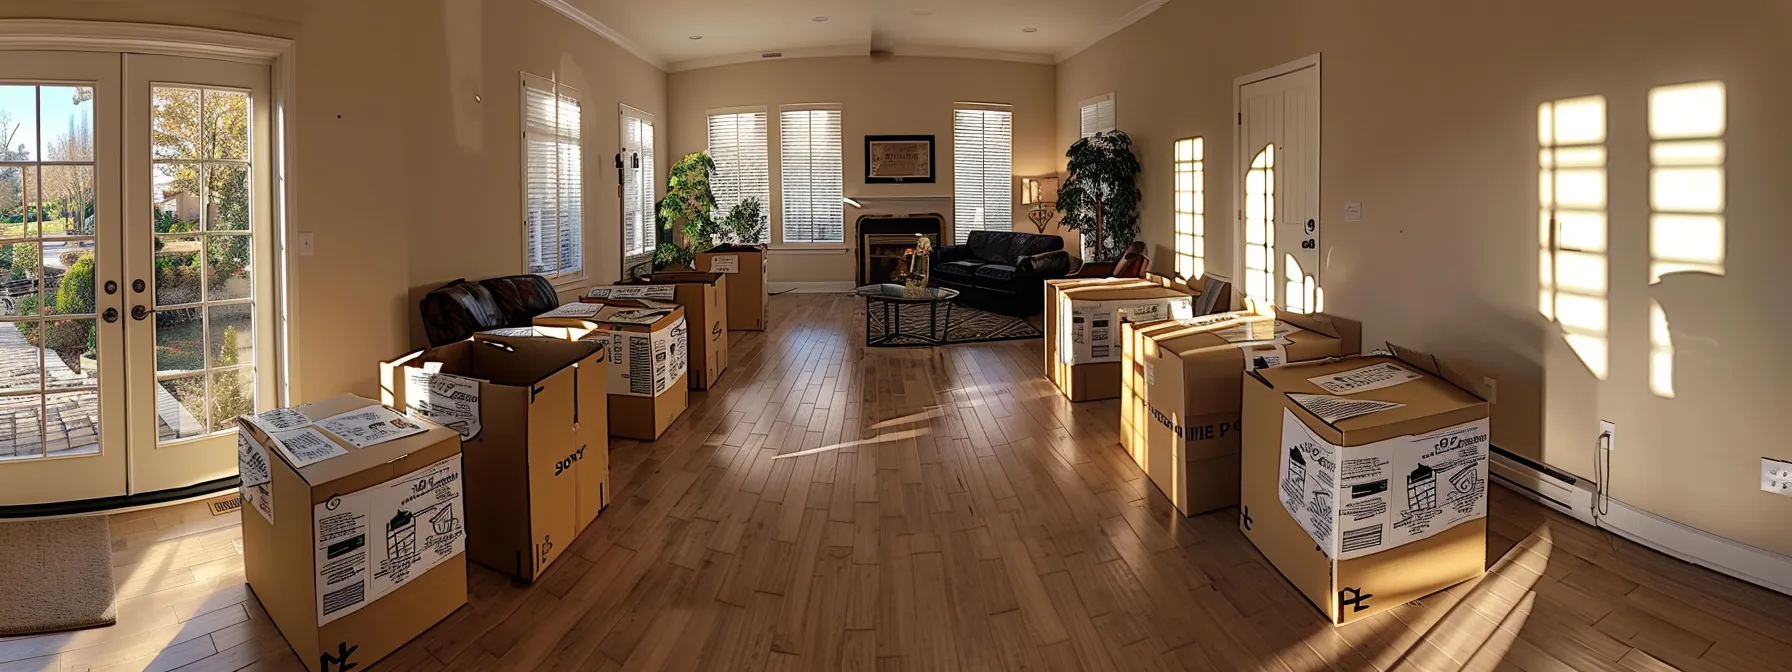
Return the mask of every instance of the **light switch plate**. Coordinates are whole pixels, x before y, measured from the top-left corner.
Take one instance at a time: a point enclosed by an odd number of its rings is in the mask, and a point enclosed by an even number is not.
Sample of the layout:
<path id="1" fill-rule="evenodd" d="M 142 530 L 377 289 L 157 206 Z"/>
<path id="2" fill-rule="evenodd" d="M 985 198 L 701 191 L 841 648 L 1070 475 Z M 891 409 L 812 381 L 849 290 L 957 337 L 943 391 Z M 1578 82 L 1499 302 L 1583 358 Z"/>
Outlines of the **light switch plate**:
<path id="1" fill-rule="evenodd" d="M 314 244 L 314 234 L 311 232 L 299 232 L 298 237 L 298 252 L 299 256 L 313 256 L 315 251 Z"/>
<path id="2" fill-rule="evenodd" d="M 1761 460 L 1761 489 L 1766 492 L 1783 495 L 1792 496 L 1792 462 L 1764 457 Z"/>
<path id="3" fill-rule="evenodd" d="M 1362 218 L 1362 204 L 1358 202 L 1345 203 L 1345 210 L 1344 221 L 1349 222 L 1360 222 Z"/>

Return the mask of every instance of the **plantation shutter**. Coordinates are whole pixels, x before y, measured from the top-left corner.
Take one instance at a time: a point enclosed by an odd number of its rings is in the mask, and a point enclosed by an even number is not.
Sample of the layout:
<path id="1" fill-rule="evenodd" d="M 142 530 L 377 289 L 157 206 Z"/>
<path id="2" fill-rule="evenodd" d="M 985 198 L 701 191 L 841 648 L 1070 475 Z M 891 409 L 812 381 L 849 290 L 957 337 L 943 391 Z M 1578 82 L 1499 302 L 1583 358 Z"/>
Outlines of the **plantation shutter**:
<path id="1" fill-rule="evenodd" d="M 1117 127 L 1114 98 L 1111 93 L 1082 102 L 1080 106 L 1080 137 L 1087 138 L 1102 132 L 1115 131 Z"/>
<path id="2" fill-rule="evenodd" d="M 654 166 L 654 124 L 650 115 L 624 105 L 622 118 L 623 202 L 623 250 L 625 266 L 651 253 L 656 244 L 656 211 L 657 193 Z"/>
<path id="3" fill-rule="evenodd" d="M 1012 113 L 1006 110 L 984 109 L 955 109 L 954 114 L 954 235 L 957 243 L 964 243 L 972 231 L 983 230 L 1006 231 L 1011 230 L 1013 190 L 1011 139 Z"/>
<path id="4" fill-rule="evenodd" d="M 782 108 L 780 116 L 782 207 L 782 241 L 786 243 L 844 243 L 843 208 L 843 169 L 841 147 L 841 111 L 836 107 Z"/>
<path id="5" fill-rule="evenodd" d="M 582 275 L 583 233 L 581 110 L 576 91 L 551 80 L 524 74 L 522 88 L 523 100 L 525 258 L 529 272 L 554 277 Z"/>
<path id="6" fill-rule="evenodd" d="M 718 216 L 724 216 L 736 205 L 748 198 L 756 198 L 764 209 L 769 210 L 769 156 L 766 111 L 758 110 L 731 112 L 712 112 L 709 117 L 709 153 L 717 168 L 709 184 L 718 206 Z"/>

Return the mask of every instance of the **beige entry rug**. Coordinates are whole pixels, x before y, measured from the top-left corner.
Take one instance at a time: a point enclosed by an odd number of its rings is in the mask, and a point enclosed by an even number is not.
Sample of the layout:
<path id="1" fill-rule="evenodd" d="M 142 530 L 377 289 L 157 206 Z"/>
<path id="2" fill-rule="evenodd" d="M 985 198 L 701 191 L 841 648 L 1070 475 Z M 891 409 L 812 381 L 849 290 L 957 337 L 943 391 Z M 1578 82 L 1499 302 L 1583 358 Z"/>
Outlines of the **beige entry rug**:
<path id="1" fill-rule="evenodd" d="M 0 637 L 52 632 L 113 625 L 117 621 L 108 525 L 104 515 L 38 521 L 0 522 L 0 631 Z"/>

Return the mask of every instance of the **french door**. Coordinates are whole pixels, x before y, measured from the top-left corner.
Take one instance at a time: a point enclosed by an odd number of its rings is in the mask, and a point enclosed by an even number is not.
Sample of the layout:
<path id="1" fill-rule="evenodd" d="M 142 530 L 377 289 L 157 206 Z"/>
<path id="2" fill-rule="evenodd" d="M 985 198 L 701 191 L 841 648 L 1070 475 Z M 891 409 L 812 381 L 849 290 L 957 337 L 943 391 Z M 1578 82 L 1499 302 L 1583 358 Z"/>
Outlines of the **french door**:
<path id="1" fill-rule="evenodd" d="M 1319 283 L 1321 261 L 1319 191 L 1320 76 L 1316 57 L 1238 80 L 1238 164 L 1243 180 L 1241 194 L 1242 265 L 1245 294 L 1291 312 L 1312 313 L 1323 309 L 1323 295 Z"/>
<path id="2" fill-rule="evenodd" d="M 0 322 L 0 506 L 107 498 L 171 490 L 232 476 L 236 467 L 231 418 L 274 399 L 271 279 L 268 76 L 267 67 L 221 61 L 118 53 L 0 51 Z"/>

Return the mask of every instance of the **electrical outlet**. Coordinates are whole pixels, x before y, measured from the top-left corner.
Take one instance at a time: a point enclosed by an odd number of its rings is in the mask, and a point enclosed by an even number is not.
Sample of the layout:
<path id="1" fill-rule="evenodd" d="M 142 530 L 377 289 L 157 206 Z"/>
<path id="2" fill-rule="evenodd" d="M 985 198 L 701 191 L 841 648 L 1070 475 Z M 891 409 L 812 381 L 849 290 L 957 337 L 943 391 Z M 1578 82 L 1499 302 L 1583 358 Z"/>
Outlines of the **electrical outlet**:
<path id="1" fill-rule="evenodd" d="M 1604 420 L 1600 420 L 1601 436 L 1605 438 L 1605 447 L 1610 452 L 1616 453 L 1615 428 L 1615 423 Z"/>
<path id="2" fill-rule="evenodd" d="M 1761 489 L 1766 492 L 1777 494 L 1792 496 L 1792 462 L 1763 457 L 1761 461 Z"/>

